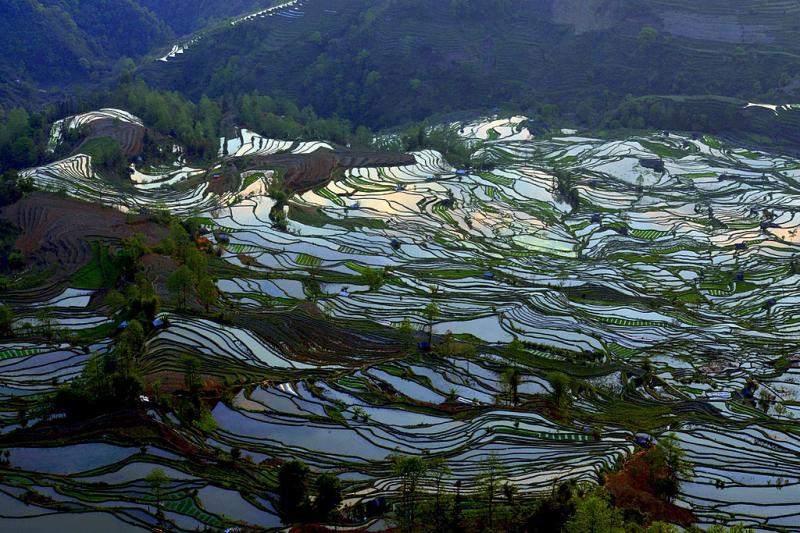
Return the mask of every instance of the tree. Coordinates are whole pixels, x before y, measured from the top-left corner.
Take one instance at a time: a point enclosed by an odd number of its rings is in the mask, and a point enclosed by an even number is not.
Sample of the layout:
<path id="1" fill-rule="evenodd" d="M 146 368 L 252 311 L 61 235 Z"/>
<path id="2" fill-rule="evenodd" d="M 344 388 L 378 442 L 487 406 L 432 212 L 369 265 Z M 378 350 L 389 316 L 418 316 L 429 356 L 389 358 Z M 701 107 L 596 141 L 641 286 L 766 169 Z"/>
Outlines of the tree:
<path id="1" fill-rule="evenodd" d="M 646 26 L 641 29 L 637 39 L 638 45 L 640 49 L 644 50 L 649 48 L 658 41 L 659 34 L 658 30 L 650 26 Z"/>
<path id="2" fill-rule="evenodd" d="M 526 530 L 530 533 L 548 533 L 563 530 L 569 518 L 573 516 L 577 498 L 573 497 L 575 481 L 561 483 L 548 497 L 538 500 L 535 510 L 526 521 Z"/>
<path id="3" fill-rule="evenodd" d="M 417 513 L 419 484 L 423 480 L 428 468 L 427 463 L 420 457 L 397 456 L 392 458 L 394 475 L 400 478 L 401 486 L 401 501 L 398 511 L 398 519 L 401 531 L 411 533 L 417 531 Z"/>
<path id="4" fill-rule="evenodd" d="M 429 328 L 429 343 L 432 344 L 433 342 L 433 330 L 434 322 L 438 317 L 440 313 L 439 308 L 435 302 L 430 302 L 424 309 L 424 314 L 428 322 Z"/>
<path id="5" fill-rule="evenodd" d="M 13 316 L 13 312 L 10 306 L 2 304 L 4 305 L 0 305 L 0 336 L 9 336 L 12 332 Z"/>
<path id="6" fill-rule="evenodd" d="M 138 365 L 139 359 L 144 352 L 145 333 L 141 323 L 137 320 L 131 320 L 127 327 L 119 337 L 115 349 L 115 354 L 121 368 L 128 372 L 133 371 Z"/>
<path id="7" fill-rule="evenodd" d="M 190 355 L 182 355 L 179 359 L 180 364 L 184 370 L 184 380 L 187 390 L 194 391 L 200 387 L 199 373 L 201 362 L 197 357 Z"/>
<path id="8" fill-rule="evenodd" d="M 316 484 L 317 496 L 314 501 L 314 513 L 317 519 L 321 521 L 327 520 L 331 512 L 338 507 L 342 500 L 342 487 L 341 482 L 336 476 L 329 473 L 323 473 L 317 477 Z"/>
<path id="9" fill-rule="evenodd" d="M 625 533 L 624 520 L 621 510 L 611 507 L 606 499 L 598 495 L 593 494 L 579 500 L 576 505 L 575 515 L 567 522 L 565 533 Z"/>
<path id="10" fill-rule="evenodd" d="M 370 290 L 377 290 L 383 285 L 385 277 L 385 273 L 383 269 L 376 269 L 368 268 L 362 272 L 362 277 L 365 283 L 369 286 Z"/>
<path id="11" fill-rule="evenodd" d="M 9 254 L 8 259 L 8 264 L 11 269 L 16 270 L 23 268 L 25 265 L 25 258 L 21 251 L 15 250 Z"/>
<path id="12" fill-rule="evenodd" d="M 293 460 L 282 465 L 278 473 L 278 485 L 279 507 L 281 513 L 286 521 L 299 521 L 308 507 L 308 480 L 309 468 L 301 461 L 297 460 Z"/>
<path id="13" fill-rule="evenodd" d="M 173 255 L 177 259 L 183 262 L 187 262 L 187 254 L 191 247 L 191 242 L 189 234 L 179 221 L 173 220 L 170 224 L 170 231 L 167 240 L 163 243 L 165 250 Z"/>
<path id="14" fill-rule="evenodd" d="M 505 357 L 513 361 L 519 361 L 525 355 L 526 351 L 524 343 L 516 338 L 506 346 L 505 351 Z"/>
<path id="15" fill-rule="evenodd" d="M 182 265 L 169 276 L 166 283 L 167 289 L 175 296 L 180 297 L 180 307 L 185 309 L 188 294 L 194 283 L 194 276 L 191 270 L 186 265 Z"/>
<path id="16" fill-rule="evenodd" d="M 679 533 L 677 528 L 671 524 L 666 523 L 662 522 L 654 522 L 647 528 L 646 533 Z"/>
<path id="17" fill-rule="evenodd" d="M 416 336 L 416 331 L 411 322 L 409 318 L 405 317 L 399 326 L 398 329 L 404 343 L 409 346 L 413 344 Z"/>
<path id="18" fill-rule="evenodd" d="M 208 313 L 210 305 L 213 305 L 217 303 L 219 294 L 217 287 L 213 280 L 207 276 L 202 277 L 197 286 L 197 292 L 200 302 L 204 305 L 206 313 Z"/>
<path id="19" fill-rule="evenodd" d="M 145 479 L 150 487 L 154 497 L 156 500 L 158 520 L 163 520 L 162 501 L 162 495 L 161 491 L 163 486 L 170 481 L 163 469 L 159 468 L 155 468 L 149 473 Z"/>
<path id="20" fill-rule="evenodd" d="M 483 497 L 486 503 L 486 514 L 488 530 L 492 531 L 494 527 L 494 515 L 496 499 L 501 492 L 504 480 L 502 465 L 495 454 L 491 454 L 485 464 L 484 472 L 478 477 L 478 483 Z"/>
<path id="21" fill-rule="evenodd" d="M 571 385 L 570 378 L 561 372 L 554 372 L 547 375 L 547 379 L 552 387 L 552 397 L 555 404 L 560 408 L 568 407 L 571 402 Z"/>
<path id="22" fill-rule="evenodd" d="M 241 457 L 241 449 L 238 447 L 232 447 L 230 450 L 230 457 L 232 462 L 238 462 Z"/>
<path id="23" fill-rule="evenodd" d="M 516 367 L 512 367 L 507 369 L 506 369 L 502 376 L 502 380 L 504 385 L 508 390 L 511 396 L 512 402 L 515 407 L 519 405 L 518 388 L 522 381 L 522 373 L 520 369 Z"/>
<path id="24" fill-rule="evenodd" d="M 657 443 L 656 447 L 649 452 L 646 457 L 650 468 L 650 482 L 657 494 L 671 500 L 680 492 L 680 479 L 690 474 L 692 469 L 685 459 L 685 451 L 680 447 L 678 438 L 673 432 L 660 438 Z"/>

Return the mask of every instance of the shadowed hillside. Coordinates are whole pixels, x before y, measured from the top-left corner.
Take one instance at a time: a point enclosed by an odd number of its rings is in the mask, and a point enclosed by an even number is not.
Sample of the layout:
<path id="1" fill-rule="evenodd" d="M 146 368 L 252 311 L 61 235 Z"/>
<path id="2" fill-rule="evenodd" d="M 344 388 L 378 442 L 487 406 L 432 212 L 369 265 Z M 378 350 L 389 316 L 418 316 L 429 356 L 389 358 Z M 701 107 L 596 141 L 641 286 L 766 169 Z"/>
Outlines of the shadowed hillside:
<path id="1" fill-rule="evenodd" d="M 560 112 L 575 113 L 584 122 L 591 123 L 630 94 L 718 95 L 746 99 L 792 100 L 797 89 L 794 78 L 800 70 L 793 34 L 800 7 L 784 1 L 704 2 L 700 8 L 691 2 L 658 0 L 575 2 L 564 0 L 501 0 L 490 2 L 304 0 L 274 16 L 256 19 L 207 35 L 172 60 L 143 66 L 145 78 L 165 88 L 176 88 L 194 97 L 256 90 L 291 97 L 324 113 L 335 113 L 372 126 L 384 126 L 443 112 L 508 104 L 525 110 L 541 108 L 543 103 L 555 104 Z"/>

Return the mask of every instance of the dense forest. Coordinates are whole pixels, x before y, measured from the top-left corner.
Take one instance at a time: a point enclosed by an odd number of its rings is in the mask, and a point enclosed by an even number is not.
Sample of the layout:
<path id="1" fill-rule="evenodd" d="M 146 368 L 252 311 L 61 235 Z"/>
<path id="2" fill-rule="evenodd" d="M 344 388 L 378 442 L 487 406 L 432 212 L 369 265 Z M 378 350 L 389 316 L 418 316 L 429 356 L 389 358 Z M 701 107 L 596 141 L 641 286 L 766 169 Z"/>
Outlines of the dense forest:
<path id="1" fill-rule="evenodd" d="M 8 0 L 0 3 L 0 31 L 3 35 L 3 45 L 0 49 L 0 73 L 4 79 L 0 86 L 0 101 L 32 106 L 60 97 L 88 84 L 98 84 L 135 65 L 134 61 L 159 49 L 167 48 L 180 36 L 214 24 L 223 19 L 270 5 L 272 0 L 207 0 L 190 3 L 174 0 Z"/>
<path id="2" fill-rule="evenodd" d="M 791 36 L 791 14 L 773 9 L 760 10 L 754 0 L 751 7 L 718 5 L 723 22 L 703 19 L 688 29 L 673 22 L 676 7 L 657 0 L 633 2 L 626 11 L 613 8 L 617 3 L 589 2 L 597 16 L 606 16 L 604 25 L 568 12 L 569 2 L 549 0 L 500 0 L 493 2 L 376 1 L 342 0 L 330 11 L 331 2 L 315 2 L 302 6 L 297 17 L 271 17 L 210 34 L 169 63 L 149 63 L 142 67 L 143 76 L 154 86 L 179 90 L 195 98 L 258 90 L 264 94 L 280 95 L 313 107 L 321 114 L 336 114 L 377 129 L 419 119 L 435 114 L 506 106 L 524 111 L 545 109 L 552 114 L 571 116 L 589 125 L 597 125 L 629 95 L 713 95 L 778 103 L 793 99 L 800 65 L 796 55 L 785 52 L 797 47 Z M 761 38 L 759 29 L 770 28 L 769 39 Z"/>

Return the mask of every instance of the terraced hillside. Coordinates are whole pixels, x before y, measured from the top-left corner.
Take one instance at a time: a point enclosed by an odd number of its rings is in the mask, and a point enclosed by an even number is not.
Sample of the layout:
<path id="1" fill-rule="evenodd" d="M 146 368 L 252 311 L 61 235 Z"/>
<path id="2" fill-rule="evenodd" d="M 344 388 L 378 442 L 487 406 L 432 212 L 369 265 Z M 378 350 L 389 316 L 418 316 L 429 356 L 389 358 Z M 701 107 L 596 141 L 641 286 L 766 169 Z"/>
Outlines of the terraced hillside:
<path id="1" fill-rule="evenodd" d="M 91 353 L 107 353 L 114 345 L 112 334 L 54 342 L 21 323 L 47 321 L 75 331 L 117 326 L 100 289 L 83 289 L 68 280 L 37 295 L 35 289 L 7 292 L 21 334 L 0 344 L 0 447 L 10 450 L 10 465 L 0 464 L 0 524 L 42 528 L 79 519 L 85 527 L 139 530 L 161 524 L 174 531 L 243 526 L 266 529 L 281 526 L 276 511 L 276 464 L 294 457 L 344 480 L 347 504 L 376 501 L 401 489 L 389 457 L 400 454 L 442 460 L 453 469 L 446 486 L 468 493 L 479 489 L 475 478 L 494 460 L 502 466 L 504 478 L 523 494 L 550 494 L 557 479 L 597 482 L 599 474 L 635 449 L 634 433 L 676 434 L 691 466 L 676 504 L 691 507 L 701 525 L 738 522 L 765 530 L 790 529 L 800 523 L 798 464 L 798 317 L 800 165 L 796 159 L 737 147 L 711 136 L 652 134 L 617 140 L 592 139 L 573 132 L 537 137 L 524 128 L 524 116 L 452 125 L 494 170 L 455 169 L 435 151 L 421 151 L 388 163 L 356 158 L 314 188 L 288 198 L 288 230 L 280 230 L 269 220 L 276 198 L 266 195 L 285 167 L 276 151 L 303 153 L 320 146 L 266 139 L 246 130 L 221 142 L 221 174 L 239 161 L 252 164 L 227 192 L 212 192 L 213 176 L 183 188 L 166 173 L 150 181 L 164 186 L 144 189 L 141 171 L 133 173 L 135 192 L 114 185 L 93 171 L 89 158 L 75 158 L 27 171 L 41 187 L 59 186 L 66 194 L 129 212 L 151 205 L 202 219 L 208 241 L 223 252 L 214 272 L 226 320 L 197 312 L 201 307 L 165 305 L 158 316 L 169 323 L 148 333 L 142 364 L 166 390 L 182 371 L 181 356 L 194 355 L 207 386 L 228 384 L 236 394 L 214 398 L 208 423 L 187 424 L 158 403 L 86 422 L 51 420 L 20 427 L 22 399 L 45 395 L 78 374 Z M 521 369 L 514 401 L 502 377 L 511 366 Z M 165 474 L 156 494 L 145 477 L 157 466 Z M 557 393 L 557 373 L 568 375 L 571 385 Z M 515 339 L 525 342 L 522 350 L 507 347 Z M 148 395 L 161 394 L 149 383 Z"/>

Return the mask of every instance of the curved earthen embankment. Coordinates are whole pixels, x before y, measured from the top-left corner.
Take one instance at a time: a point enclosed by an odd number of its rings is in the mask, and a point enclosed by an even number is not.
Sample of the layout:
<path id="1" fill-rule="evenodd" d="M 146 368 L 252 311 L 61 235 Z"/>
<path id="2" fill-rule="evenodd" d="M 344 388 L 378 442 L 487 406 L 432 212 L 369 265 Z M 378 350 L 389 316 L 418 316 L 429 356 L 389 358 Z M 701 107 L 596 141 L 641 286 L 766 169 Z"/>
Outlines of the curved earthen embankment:
<path id="1" fill-rule="evenodd" d="M 414 155 L 385 152 L 343 152 L 319 149 L 309 154 L 281 154 L 251 157 L 247 170 L 270 168 L 281 168 L 285 169 L 283 181 L 285 189 L 291 193 L 302 193 L 327 185 L 336 170 L 344 170 L 354 168 L 370 168 L 403 166 L 417 164 Z"/>

